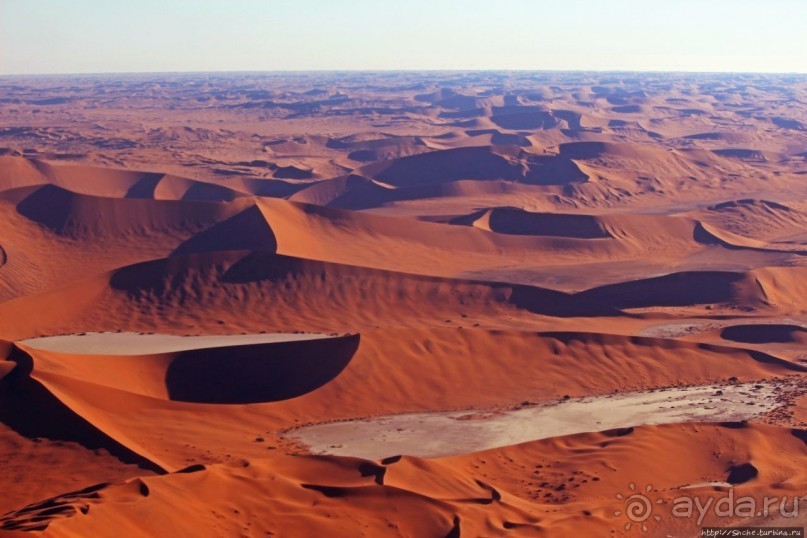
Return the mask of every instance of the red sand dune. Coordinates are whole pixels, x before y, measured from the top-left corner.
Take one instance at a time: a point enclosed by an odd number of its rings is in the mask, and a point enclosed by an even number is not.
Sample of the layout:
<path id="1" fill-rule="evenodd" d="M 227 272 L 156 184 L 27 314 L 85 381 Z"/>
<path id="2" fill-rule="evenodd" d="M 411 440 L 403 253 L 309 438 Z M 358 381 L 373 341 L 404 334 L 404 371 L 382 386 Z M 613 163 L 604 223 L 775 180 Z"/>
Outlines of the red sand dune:
<path id="1" fill-rule="evenodd" d="M 0 80 L 0 375 L 0 536 L 187 536 L 695 536 L 700 524 L 667 510 L 675 497 L 802 496 L 807 489 L 804 333 L 807 327 L 806 117 L 793 103 L 807 98 L 804 81 L 786 76 L 581 73 L 403 73 L 146 75 Z M 315 454 L 291 430 L 346 420 L 352 427 L 404 413 L 461 413 L 457 429 L 533 407 L 552 410 L 583 398 L 596 409 L 584 424 L 598 424 L 616 395 L 658 396 L 682 388 L 709 392 L 698 404 L 724 411 L 741 404 L 748 422 L 702 423 L 683 402 L 648 409 L 675 415 L 678 425 L 621 424 L 618 429 L 554 437 L 474 453 L 468 432 L 453 439 L 456 456 L 429 459 L 400 454 L 379 461 Z M 627 518 L 624 498 L 637 491 L 665 502 L 645 525 Z M 707 525 L 805 524 L 778 511 L 760 516 L 706 517 Z M 220 336 L 173 348 L 150 348 L 167 336 Z M 59 335 L 55 350 L 29 338 Z M 92 342 L 118 339 L 115 353 Z M 739 404 L 724 397 L 724 391 L 742 393 Z"/>
<path id="2" fill-rule="evenodd" d="M 579 435 L 438 460 L 423 460 L 407 457 L 379 462 L 337 457 L 279 457 L 195 467 L 164 476 L 140 478 L 112 484 L 102 484 L 58 496 L 2 517 L 5 529 L 47 529 L 52 537 L 113 533 L 153 535 L 170 527 L 179 534 L 194 534 L 200 527 L 224 534 L 253 533 L 262 528 L 277 528 L 293 535 L 325 534 L 335 536 L 354 536 L 358 525 L 365 533 L 383 535 L 391 533 L 422 536 L 489 535 L 540 536 L 546 533 L 600 535 L 609 531 L 615 513 L 624 508 L 613 492 L 630 492 L 629 483 L 644 484 L 648 472 L 655 478 L 648 495 L 664 502 L 688 491 L 680 488 L 707 480 L 724 481 L 732 476 L 732 470 L 745 466 L 754 470 L 756 477 L 735 487 L 747 497 L 777 482 L 780 495 L 798 495 L 805 483 L 804 469 L 781 455 L 799 459 L 805 457 L 804 432 L 763 426 L 694 424 L 685 426 L 643 427 L 626 431 Z M 694 518 L 671 518 L 651 523 L 654 533 L 690 533 L 698 531 Z M 590 470 L 580 470 L 579 461 L 593 451 L 603 466 Z M 700 500 L 725 498 L 720 489 L 698 490 Z M 679 455 L 660 471 L 654 458 L 665 458 L 672 451 Z M 704 522 L 715 524 L 713 515 Z"/>

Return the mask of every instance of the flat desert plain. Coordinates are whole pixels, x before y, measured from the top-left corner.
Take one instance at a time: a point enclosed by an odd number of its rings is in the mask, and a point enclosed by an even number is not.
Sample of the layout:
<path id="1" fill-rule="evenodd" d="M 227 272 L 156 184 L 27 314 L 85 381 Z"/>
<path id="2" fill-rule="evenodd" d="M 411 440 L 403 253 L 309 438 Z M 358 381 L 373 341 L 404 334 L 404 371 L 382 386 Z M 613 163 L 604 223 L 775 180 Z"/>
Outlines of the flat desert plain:
<path id="1" fill-rule="evenodd" d="M 807 77 L 779 75 L 477 72 L 351 72 L 1 77 L 0 90 L 0 537 L 225 536 L 335 537 L 390 536 L 450 538 L 491 536 L 594 537 L 640 536 L 696 537 L 703 525 L 805 526 L 807 511 Z M 682 497 L 708 508 L 688 514 L 674 510 Z M 758 503 L 721 509 L 707 507 L 740 497 Z"/>

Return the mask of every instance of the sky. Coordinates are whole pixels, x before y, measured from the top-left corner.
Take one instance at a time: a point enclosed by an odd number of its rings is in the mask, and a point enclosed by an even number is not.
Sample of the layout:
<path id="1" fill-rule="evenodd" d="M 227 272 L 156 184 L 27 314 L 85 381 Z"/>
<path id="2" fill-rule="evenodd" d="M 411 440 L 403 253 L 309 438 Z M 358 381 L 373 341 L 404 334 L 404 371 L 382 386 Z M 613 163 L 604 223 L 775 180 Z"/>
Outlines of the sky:
<path id="1" fill-rule="evenodd" d="M 615 70 L 642 71 L 807 72 L 807 0 L 274 0 L 0 0 L 0 74 L 216 71 L 329 70 Z"/>

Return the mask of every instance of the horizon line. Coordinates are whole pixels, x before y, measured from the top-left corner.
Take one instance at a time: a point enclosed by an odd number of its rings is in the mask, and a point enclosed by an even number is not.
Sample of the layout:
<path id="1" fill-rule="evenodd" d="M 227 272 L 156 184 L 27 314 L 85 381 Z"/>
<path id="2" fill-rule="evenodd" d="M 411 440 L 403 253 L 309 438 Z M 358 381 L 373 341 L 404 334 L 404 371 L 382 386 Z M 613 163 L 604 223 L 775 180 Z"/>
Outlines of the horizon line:
<path id="1" fill-rule="evenodd" d="M 229 70 L 190 70 L 168 71 L 84 71 L 47 73 L 49 72 L 1 73 L 0 78 L 23 77 L 59 77 L 82 76 L 119 75 L 161 75 L 204 74 L 329 74 L 352 73 L 577 73 L 652 74 L 713 75 L 802 75 L 807 76 L 807 71 L 725 71 L 691 70 L 585 69 L 572 68 L 568 69 L 514 68 L 456 68 L 446 69 L 430 68 L 426 69 L 412 68 L 350 68 L 346 69 L 281 69 Z"/>

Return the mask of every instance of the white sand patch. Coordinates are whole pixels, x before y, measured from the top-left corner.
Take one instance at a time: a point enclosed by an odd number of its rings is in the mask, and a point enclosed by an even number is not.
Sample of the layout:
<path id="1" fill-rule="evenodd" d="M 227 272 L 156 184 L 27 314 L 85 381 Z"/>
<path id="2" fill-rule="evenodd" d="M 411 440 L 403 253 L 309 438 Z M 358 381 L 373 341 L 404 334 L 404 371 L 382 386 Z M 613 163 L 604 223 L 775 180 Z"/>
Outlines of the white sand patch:
<path id="1" fill-rule="evenodd" d="M 217 347 L 272 343 L 327 338 L 329 335 L 313 334 L 281 333 L 238 335 L 181 336 L 161 334 L 143 334 L 130 332 L 112 333 L 99 332 L 76 335 L 49 336 L 23 340 L 19 343 L 32 348 L 67 353 L 83 354 L 134 355 L 160 353 Z"/>
<path id="2" fill-rule="evenodd" d="M 319 424 L 290 431 L 285 436 L 307 445 L 313 453 L 352 456 L 375 459 L 402 454 L 424 457 L 438 457 L 465 453 L 552 437 L 631 426 L 700 421 L 717 422 L 746 420 L 760 415 L 778 406 L 778 386 L 772 383 L 752 384 L 714 385 L 574 399 L 556 403 L 497 412 L 443 412 L 390 415 L 371 419 Z"/>

